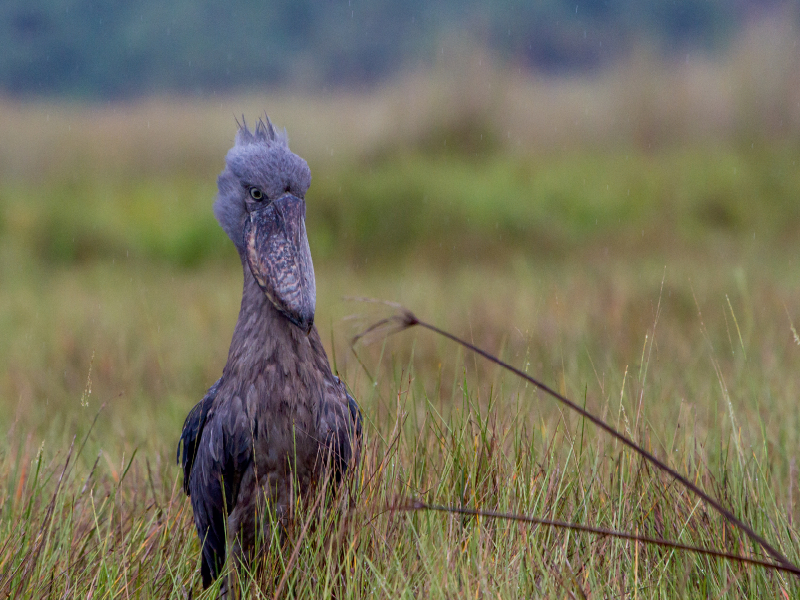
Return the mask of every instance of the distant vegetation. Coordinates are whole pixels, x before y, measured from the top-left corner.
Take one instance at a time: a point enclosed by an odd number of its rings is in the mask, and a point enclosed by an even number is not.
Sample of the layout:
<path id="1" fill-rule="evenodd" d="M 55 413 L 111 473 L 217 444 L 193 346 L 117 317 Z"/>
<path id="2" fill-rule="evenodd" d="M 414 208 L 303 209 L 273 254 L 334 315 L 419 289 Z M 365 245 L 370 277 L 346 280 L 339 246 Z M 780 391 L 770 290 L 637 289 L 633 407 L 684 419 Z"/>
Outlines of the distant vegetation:
<path id="1" fill-rule="evenodd" d="M 165 2 L 150 0 L 119 4 L 79 0 L 5 0 L 0 8 L 0 36 L 4 47 L 0 60 L 0 92 L 14 96 L 69 96 L 77 98 L 116 98 L 174 92 L 208 95 L 289 84 L 313 89 L 373 82 L 392 76 L 401 68 L 432 63 L 447 45 L 459 51 L 458 37 L 483 46 L 520 66 L 546 72 L 585 71 L 608 65 L 638 46 L 646 45 L 665 55 L 682 57 L 688 50 L 722 50 L 750 17 L 794 4 L 777 0 L 646 0 L 558 0 L 491 3 L 468 0 L 390 2 L 287 0 L 270 1 L 234 0 L 222 3 L 209 0 Z"/>
<path id="2" fill-rule="evenodd" d="M 308 197 L 310 242 L 317 260 L 345 261 L 360 267 L 415 258 L 443 266 L 462 261 L 492 262 L 518 254 L 541 259 L 562 257 L 592 248 L 621 248 L 657 255 L 678 242 L 685 252 L 701 252 L 715 238 L 734 240 L 756 236 L 788 247 L 800 244 L 800 170 L 796 166 L 800 153 L 795 147 L 783 146 L 752 149 L 689 149 L 660 152 L 652 156 L 624 153 L 573 152 L 548 158 L 498 157 L 480 161 L 467 157 L 412 155 L 383 160 L 370 167 L 320 168 Z M 219 256 L 233 257 L 227 239 L 213 220 L 210 207 L 215 191 L 213 173 L 200 180 L 184 177 L 96 181 L 82 176 L 72 181 L 54 180 L 38 183 L 35 190 L 8 183 L 0 184 L 4 238 L 28 255 L 45 263 L 71 263 L 130 256 L 188 267 Z"/>
<path id="3" fill-rule="evenodd" d="M 2 243 L 45 263 L 69 264 L 127 256 L 191 267 L 220 256 L 232 256 L 228 242 L 213 220 L 210 207 L 215 191 L 215 179 L 235 133 L 235 114 L 253 119 L 267 108 L 277 124 L 287 128 L 293 149 L 310 161 L 313 177 L 309 196 L 309 232 L 315 258 L 361 266 L 421 258 L 441 266 L 465 260 L 491 262 L 517 255 L 556 258 L 600 248 L 660 254 L 679 242 L 685 251 L 702 252 L 712 240 L 769 239 L 787 247 L 800 242 L 800 146 L 800 79 L 800 54 L 785 51 L 798 40 L 790 25 L 770 20 L 744 34 L 719 61 L 665 62 L 653 57 L 636 57 L 596 77 L 537 79 L 500 66 L 478 51 L 425 71 L 406 75 L 367 93 L 251 95 L 214 102 L 164 100 L 104 106 L 6 102 L 0 114 L 1 218 Z"/>

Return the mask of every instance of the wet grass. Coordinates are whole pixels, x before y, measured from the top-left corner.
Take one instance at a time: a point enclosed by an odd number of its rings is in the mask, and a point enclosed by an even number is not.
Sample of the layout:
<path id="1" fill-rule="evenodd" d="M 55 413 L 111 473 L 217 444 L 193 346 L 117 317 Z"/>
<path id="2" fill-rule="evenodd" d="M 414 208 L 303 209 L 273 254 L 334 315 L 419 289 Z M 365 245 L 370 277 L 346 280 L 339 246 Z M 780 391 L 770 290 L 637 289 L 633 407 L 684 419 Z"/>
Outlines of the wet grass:
<path id="1" fill-rule="evenodd" d="M 407 499 L 557 518 L 756 555 L 749 542 L 684 491 L 644 465 L 636 457 L 528 387 L 427 334 L 410 332 L 349 350 L 348 338 L 364 323 L 383 313 L 375 307 L 339 300 L 351 293 L 397 299 L 525 368 L 586 406 L 699 482 L 793 559 L 800 559 L 796 541 L 797 358 L 792 319 L 800 312 L 798 287 L 779 263 L 740 259 L 733 265 L 712 255 L 704 262 L 657 264 L 648 258 L 583 263 L 516 259 L 502 269 L 481 264 L 450 269 L 401 267 L 397 273 L 361 272 L 320 262 L 318 325 L 339 371 L 360 401 L 366 422 L 366 447 L 351 512 L 305 511 L 282 549 L 275 548 L 255 580 L 240 582 L 248 594 L 270 597 L 285 574 L 284 591 L 299 597 L 334 594 L 338 597 L 499 594 L 503 597 L 625 595 L 676 597 L 794 595 L 799 590 L 793 578 L 756 568 L 631 543 L 488 519 L 391 511 Z M 190 270 L 132 260 L 25 269 L 2 290 L 6 324 L 3 429 L 9 433 L 0 458 L 2 508 L 1 586 L 13 597 L 182 597 L 199 591 L 198 547 L 173 454 L 183 416 L 221 369 L 237 308 L 240 279 L 234 264 L 209 263 Z M 301 539 L 303 518 L 316 523 Z M 363 316 L 355 322 L 341 319 L 354 312 Z"/>

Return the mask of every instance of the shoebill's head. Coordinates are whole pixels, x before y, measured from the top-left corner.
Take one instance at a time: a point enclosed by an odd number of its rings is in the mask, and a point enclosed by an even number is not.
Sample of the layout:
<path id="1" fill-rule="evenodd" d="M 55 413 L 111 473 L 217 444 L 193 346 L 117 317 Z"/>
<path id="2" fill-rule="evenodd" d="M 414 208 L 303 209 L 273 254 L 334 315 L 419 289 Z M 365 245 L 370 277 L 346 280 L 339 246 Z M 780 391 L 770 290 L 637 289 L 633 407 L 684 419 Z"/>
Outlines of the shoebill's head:
<path id="1" fill-rule="evenodd" d="M 311 178 L 307 162 L 289 150 L 285 133 L 278 132 L 269 119 L 259 120 L 252 133 L 244 123 L 240 126 L 235 143 L 226 156 L 226 166 L 218 178 L 218 193 L 213 212 L 221 226 L 236 246 L 243 263 L 249 265 L 249 271 L 274 307 L 308 335 L 313 325 L 316 296 L 314 273 L 305 226 L 305 197 Z"/>

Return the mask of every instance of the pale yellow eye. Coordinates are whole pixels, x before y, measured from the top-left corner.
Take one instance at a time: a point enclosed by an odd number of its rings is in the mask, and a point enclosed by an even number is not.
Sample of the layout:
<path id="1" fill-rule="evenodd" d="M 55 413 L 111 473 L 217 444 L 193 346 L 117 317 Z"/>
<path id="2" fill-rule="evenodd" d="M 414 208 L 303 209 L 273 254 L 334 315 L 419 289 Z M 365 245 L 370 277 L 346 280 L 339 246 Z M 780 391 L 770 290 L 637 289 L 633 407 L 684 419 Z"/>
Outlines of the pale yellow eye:
<path id="1" fill-rule="evenodd" d="M 263 199 L 263 192 L 259 189 L 255 187 L 251 187 L 249 191 L 250 195 L 253 200 L 260 201 Z"/>

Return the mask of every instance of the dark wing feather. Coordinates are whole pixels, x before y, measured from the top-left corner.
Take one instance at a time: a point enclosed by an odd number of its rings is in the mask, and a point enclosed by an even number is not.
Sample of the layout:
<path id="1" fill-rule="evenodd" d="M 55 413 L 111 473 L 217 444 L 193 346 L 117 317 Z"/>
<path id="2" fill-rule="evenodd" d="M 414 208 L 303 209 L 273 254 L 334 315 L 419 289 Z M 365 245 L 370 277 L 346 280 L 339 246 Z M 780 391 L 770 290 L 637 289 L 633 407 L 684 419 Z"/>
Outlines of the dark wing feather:
<path id="1" fill-rule="evenodd" d="M 348 404 L 346 413 L 338 415 L 336 430 L 333 437 L 328 443 L 329 450 L 332 454 L 334 473 L 334 479 L 338 485 L 341 481 L 355 454 L 356 459 L 352 461 L 354 465 L 358 460 L 362 429 L 362 418 L 360 410 L 355 400 L 349 393 L 345 391 Z"/>
<path id="2" fill-rule="evenodd" d="M 347 392 L 348 405 L 353 425 L 354 440 L 360 441 L 362 430 L 362 417 L 361 412 L 354 398 Z"/>
<path id="3" fill-rule="evenodd" d="M 201 401 L 192 408 L 185 420 L 177 450 L 177 463 L 182 466 L 184 475 L 183 484 L 184 491 L 188 496 L 190 493 L 189 481 L 197 450 L 198 445 L 210 410 L 216 397 L 217 391 L 222 381 L 221 377 L 207 392 Z M 181 457 L 181 448 L 183 452 Z"/>
<path id="4" fill-rule="evenodd" d="M 241 477 L 252 462 L 252 447 L 251 424 L 237 396 L 225 402 L 217 401 L 208 411 L 204 427 L 197 442 L 193 468 L 189 480 L 189 494 L 192 501 L 195 523 L 202 546 L 202 557 L 201 570 L 204 587 L 208 587 L 219 574 L 225 560 L 227 516 L 231 513 L 238 498 Z"/>

